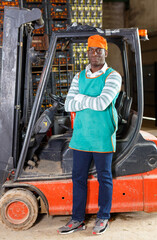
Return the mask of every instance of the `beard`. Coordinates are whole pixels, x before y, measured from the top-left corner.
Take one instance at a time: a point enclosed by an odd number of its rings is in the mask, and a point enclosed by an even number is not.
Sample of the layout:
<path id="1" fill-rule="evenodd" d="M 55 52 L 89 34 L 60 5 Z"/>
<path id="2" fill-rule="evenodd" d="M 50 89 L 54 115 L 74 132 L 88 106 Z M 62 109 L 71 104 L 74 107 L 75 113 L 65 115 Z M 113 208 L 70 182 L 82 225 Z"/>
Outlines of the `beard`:
<path id="1" fill-rule="evenodd" d="M 91 66 L 96 67 L 103 66 L 105 63 L 105 61 L 101 61 L 98 57 L 98 60 L 96 57 L 95 59 L 91 59 L 90 62 Z"/>

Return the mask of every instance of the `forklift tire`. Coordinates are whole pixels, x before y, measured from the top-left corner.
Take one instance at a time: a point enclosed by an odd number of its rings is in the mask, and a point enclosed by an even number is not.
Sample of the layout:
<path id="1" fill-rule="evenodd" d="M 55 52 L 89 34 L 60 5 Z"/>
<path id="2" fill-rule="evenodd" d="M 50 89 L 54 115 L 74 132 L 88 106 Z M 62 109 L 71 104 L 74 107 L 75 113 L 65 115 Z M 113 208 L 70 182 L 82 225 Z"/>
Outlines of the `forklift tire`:
<path id="1" fill-rule="evenodd" d="M 33 193 L 31 191 L 24 189 L 23 189 L 18 188 L 7 191 L 0 200 L 0 218 L 2 222 L 3 223 L 8 227 L 13 230 L 17 230 L 17 231 L 29 229 L 34 223 L 36 221 L 38 214 L 38 205 L 37 200 Z"/>

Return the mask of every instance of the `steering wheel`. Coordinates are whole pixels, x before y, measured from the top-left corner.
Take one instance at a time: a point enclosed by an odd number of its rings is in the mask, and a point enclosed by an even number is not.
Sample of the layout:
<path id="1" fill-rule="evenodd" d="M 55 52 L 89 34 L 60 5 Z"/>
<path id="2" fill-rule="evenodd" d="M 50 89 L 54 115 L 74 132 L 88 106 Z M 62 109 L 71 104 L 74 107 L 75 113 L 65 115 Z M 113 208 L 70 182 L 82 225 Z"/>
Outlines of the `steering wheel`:
<path id="1" fill-rule="evenodd" d="M 64 101 L 63 97 L 55 95 L 51 93 L 49 95 L 52 99 L 53 101 L 57 102 L 60 106 L 60 108 L 58 108 L 58 112 L 62 113 L 63 111 L 64 113 Z M 67 130 L 71 130 L 71 128 L 66 126 L 63 124 L 59 124 L 59 126 Z"/>
<path id="2" fill-rule="evenodd" d="M 58 112 L 64 112 L 64 101 L 63 97 L 55 95 L 51 93 L 49 95 L 53 101 L 58 103 L 60 106 L 58 108 Z"/>
<path id="3" fill-rule="evenodd" d="M 62 106 L 64 106 L 64 102 L 63 104 L 64 99 L 60 96 L 55 95 L 51 93 L 49 95 L 52 99 L 53 101 L 57 102 Z"/>

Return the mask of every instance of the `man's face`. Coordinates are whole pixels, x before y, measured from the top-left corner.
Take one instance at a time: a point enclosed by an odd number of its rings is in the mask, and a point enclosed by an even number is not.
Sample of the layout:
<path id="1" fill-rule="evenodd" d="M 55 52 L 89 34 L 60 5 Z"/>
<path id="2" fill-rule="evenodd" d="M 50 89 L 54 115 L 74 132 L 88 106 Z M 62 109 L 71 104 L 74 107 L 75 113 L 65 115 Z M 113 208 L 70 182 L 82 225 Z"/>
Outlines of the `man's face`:
<path id="1" fill-rule="evenodd" d="M 89 61 L 92 66 L 96 67 L 104 65 L 105 61 L 105 59 L 107 56 L 107 51 L 105 49 L 94 47 L 89 47 L 88 53 L 88 57 Z"/>

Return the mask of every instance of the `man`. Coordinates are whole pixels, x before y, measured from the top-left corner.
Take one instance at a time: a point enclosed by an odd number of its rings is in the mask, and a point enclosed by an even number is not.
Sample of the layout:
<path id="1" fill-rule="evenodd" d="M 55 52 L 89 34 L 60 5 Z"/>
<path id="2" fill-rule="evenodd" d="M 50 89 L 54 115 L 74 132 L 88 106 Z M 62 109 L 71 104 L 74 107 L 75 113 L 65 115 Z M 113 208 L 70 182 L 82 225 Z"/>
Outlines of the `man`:
<path id="1" fill-rule="evenodd" d="M 108 48 L 106 39 L 99 35 L 95 35 L 88 38 L 88 56 L 90 64 L 85 69 L 75 76 L 73 80 L 65 102 L 65 111 L 70 112 L 76 112 L 76 118 L 75 116 L 73 135 L 69 145 L 69 147 L 73 149 L 73 170 L 72 174 L 73 186 L 73 206 L 72 219 L 64 226 L 57 231 L 61 234 L 65 234 L 85 229 L 85 225 L 84 223 L 87 194 L 87 182 L 89 169 L 92 159 L 94 159 L 99 183 L 99 197 L 98 201 L 99 209 L 93 230 L 93 234 L 101 234 L 106 230 L 110 216 L 111 205 L 112 201 L 112 175 L 111 168 L 113 152 L 115 152 L 116 148 L 117 113 L 115 107 L 115 102 L 121 88 L 121 76 L 114 70 L 108 67 L 105 60 L 108 54 Z"/>

